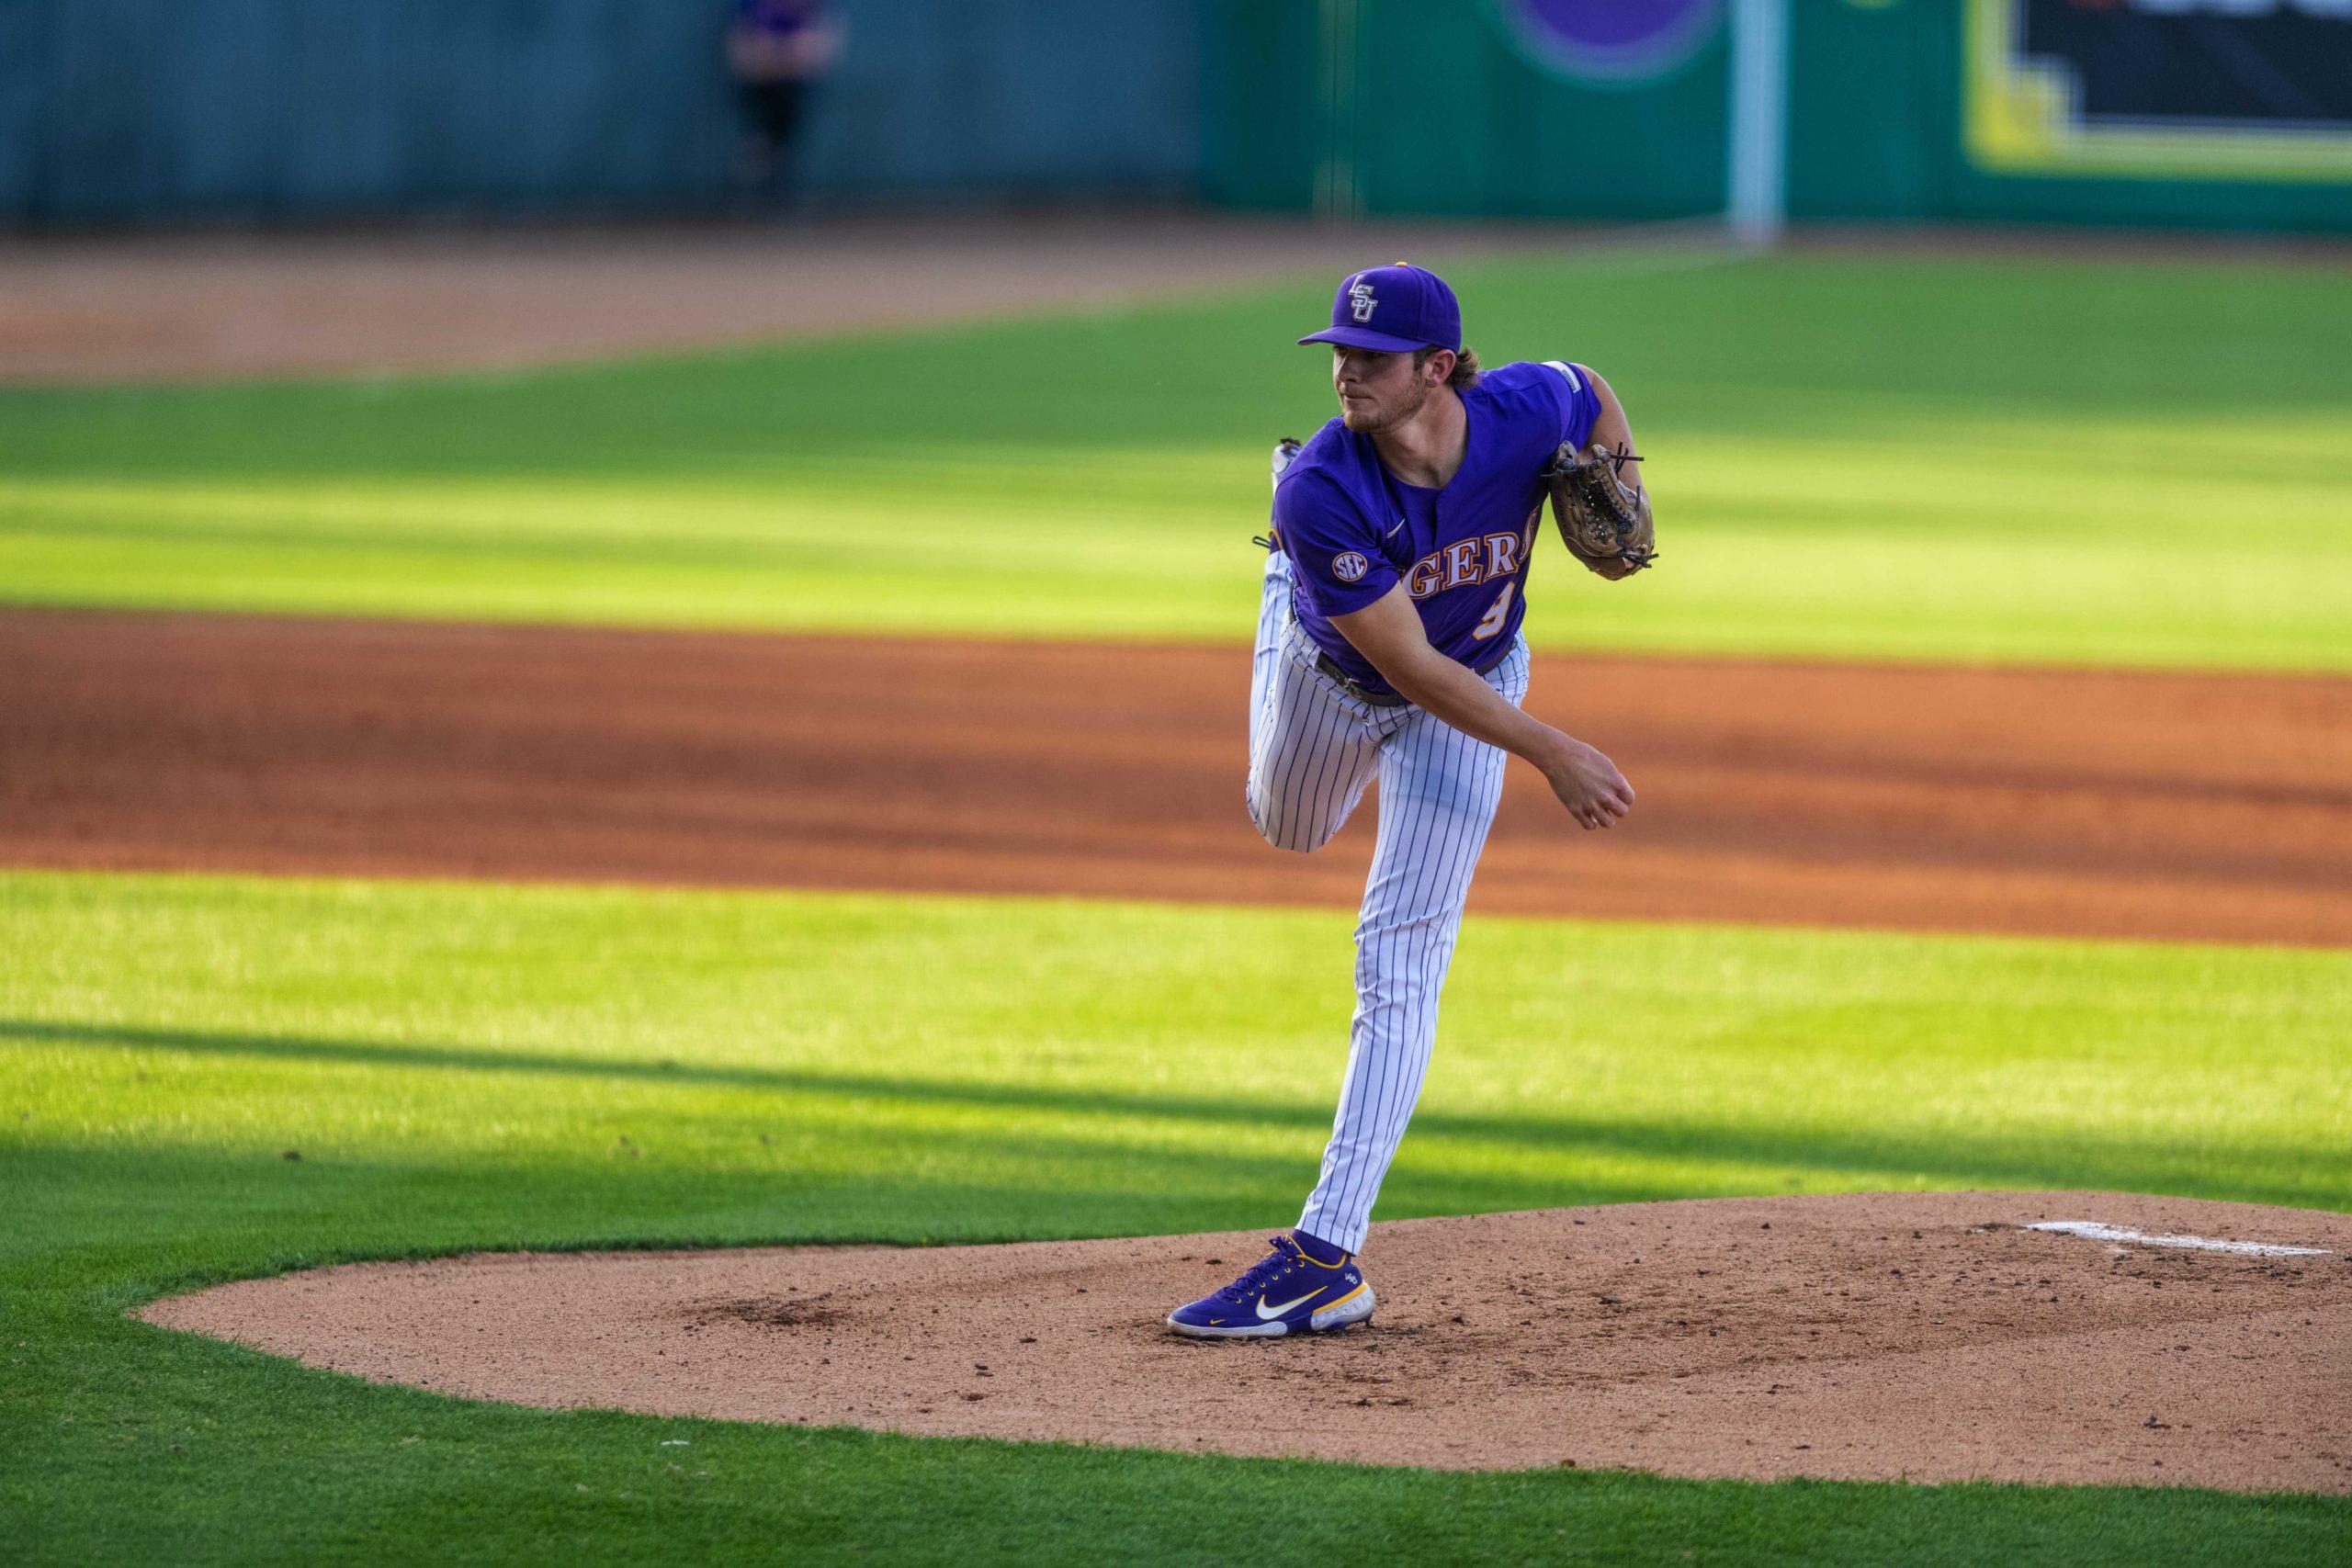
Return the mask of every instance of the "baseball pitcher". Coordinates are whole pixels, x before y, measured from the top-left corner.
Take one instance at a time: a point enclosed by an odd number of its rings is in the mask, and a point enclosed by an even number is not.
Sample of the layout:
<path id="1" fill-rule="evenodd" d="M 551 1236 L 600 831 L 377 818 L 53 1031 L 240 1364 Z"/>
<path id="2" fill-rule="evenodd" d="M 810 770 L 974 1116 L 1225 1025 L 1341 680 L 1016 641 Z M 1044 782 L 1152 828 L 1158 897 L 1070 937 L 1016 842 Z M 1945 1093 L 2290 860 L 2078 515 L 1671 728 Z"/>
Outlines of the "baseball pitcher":
<path id="1" fill-rule="evenodd" d="M 1539 769 L 1566 812 L 1586 829 L 1606 829 L 1632 809 L 1633 787 L 1598 750 L 1522 713 L 1531 658 L 1521 632 L 1529 563 L 1546 497 L 1569 551 L 1611 581 L 1632 576 L 1655 559 L 1654 527 L 1624 411 L 1603 378 L 1572 362 L 1515 363 L 1484 373 L 1464 343 L 1456 296 L 1436 274 L 1402 263 L 1353 274 L 1339 286 L 1329 327 L 1298 341 L 1329 345 L 1340 413 L 1304 446 L 1286 440 L 1274 452 L 1274 503 L 1252 673 L 1247 800 L 1252 822 L 1272 845 L 1306 853 L 1329 841 L 1376 777 L 1381 786 L 1376 845 L 1356 931 L 1356 1002 L 1340 1102 L 1319 1176 L 1295 1229 L 1232 1284 L 1175 1311 L 1166 1321 L 1177 1333 L 1200 1337 L 1259 1337 L 1340 1328 L 1370 1317 L 1375 1298 L 1358 1258 L 1378 1190 L 1400 1143 L 1431 1056 L 1439 1004 L 1473 874 L 1499 799 L 1508 752 Z"/>

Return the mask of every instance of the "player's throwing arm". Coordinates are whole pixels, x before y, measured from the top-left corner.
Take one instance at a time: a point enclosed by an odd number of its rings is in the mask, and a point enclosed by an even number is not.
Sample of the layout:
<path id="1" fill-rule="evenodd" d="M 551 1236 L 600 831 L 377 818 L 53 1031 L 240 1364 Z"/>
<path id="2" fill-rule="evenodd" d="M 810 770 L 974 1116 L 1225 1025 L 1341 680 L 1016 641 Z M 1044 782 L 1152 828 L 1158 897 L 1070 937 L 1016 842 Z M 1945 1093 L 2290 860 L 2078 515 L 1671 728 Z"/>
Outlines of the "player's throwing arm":
<path id="1" fill-rule="evenodd" d="M 1498 701 L 1483 682 L 1463 680 L 1464 667 L 1442 654 L 1430 640 L 1406 583 L 1362 611 L 1333 616 L 1332 623 L 1398 692 L 1457 729 L 1520 756 L 1542 771 L 1564 807 L 1587 829 L 1608 828 L 1630 811 L 1635 795 L 1620 770 L 1598 750 Z M 1613 581 L 1629 577 L 1656 560 L 1654 521 L 1645 487 L 1620 477 L 1639 459 L 1634 450 L 1629 423 L 1612 390 L 1593 371 L 1579 372 L 1599 400 L 1600 411 L 1582 450 L 1564 440 L 1540 470 L 1562 538 L 1573 554 L 1593 572 Z"/>

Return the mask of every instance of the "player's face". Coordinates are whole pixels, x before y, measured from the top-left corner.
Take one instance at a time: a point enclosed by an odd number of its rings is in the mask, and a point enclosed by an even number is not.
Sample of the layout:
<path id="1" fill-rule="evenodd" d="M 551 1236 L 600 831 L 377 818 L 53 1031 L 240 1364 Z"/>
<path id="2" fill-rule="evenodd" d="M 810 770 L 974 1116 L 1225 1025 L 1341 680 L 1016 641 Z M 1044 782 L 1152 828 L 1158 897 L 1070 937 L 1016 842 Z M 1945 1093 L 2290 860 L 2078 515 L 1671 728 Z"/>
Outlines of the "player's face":
<path id="1" fill-rule="evenodd" d="M 1342 421 L 1351 431 L 1374 435 L 1409 420 L 1424 405 L 1431 390 L 1425 377 L 1416 371 L 1412 354 L 1383 352 L 1334 344 L 1333 382 L 1340 402 Z"/>

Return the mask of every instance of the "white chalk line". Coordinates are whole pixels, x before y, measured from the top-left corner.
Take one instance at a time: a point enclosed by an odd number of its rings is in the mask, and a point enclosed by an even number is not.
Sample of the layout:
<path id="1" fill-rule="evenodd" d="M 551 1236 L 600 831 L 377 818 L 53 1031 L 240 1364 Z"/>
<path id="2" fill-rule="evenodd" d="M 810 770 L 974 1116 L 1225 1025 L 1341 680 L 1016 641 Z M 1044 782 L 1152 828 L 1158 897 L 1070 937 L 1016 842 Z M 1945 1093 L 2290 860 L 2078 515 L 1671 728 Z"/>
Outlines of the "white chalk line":
<path id="1" fill-rule="evenodd" d="M 2263 1257 L 2302 1257 L 2329 1255 L 2329 1248 L 2225 1240 L 2188 1235 L 2154 1234 L 2091 1221 L 2052 1221 L 2028 1224 L 2024 1228 L 2045 1232 L 2067 1234 L 2094 1239 Z"/>

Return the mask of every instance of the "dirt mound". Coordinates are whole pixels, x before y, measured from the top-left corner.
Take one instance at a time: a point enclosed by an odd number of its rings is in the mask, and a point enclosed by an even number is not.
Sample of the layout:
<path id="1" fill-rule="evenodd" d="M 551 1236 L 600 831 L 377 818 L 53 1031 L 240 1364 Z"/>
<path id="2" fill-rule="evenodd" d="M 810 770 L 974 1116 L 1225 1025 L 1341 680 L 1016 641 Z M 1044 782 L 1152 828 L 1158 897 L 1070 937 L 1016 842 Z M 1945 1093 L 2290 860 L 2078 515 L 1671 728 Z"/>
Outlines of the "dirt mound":
<path id="1" fill-rule="evenodd" d="M 2198 1201 L 2099 1193 L 1959 1193 L 1657 1202 L 1375 1225 L 1365 1260 L 1381 1304 L 1371 1325 L 1325 1337 L 1210 1344 L 1176 1338 L 1159 1321 L 1174 1305 L 1227 1280 L 1261 1250 L 1258 1233 L 927 1249 L 821 1247 L 683 1253 L 503 1255 L 349 1267 L 233 1284 L 151 1305 L 140 1316 L 347 1372 L 483 1400 L 957 1435 L 1055 1439 L 1454 1468 L 1633 1467 L 1686 1475 L 2134 1483 L 2352 1494 L 2352 1216 Z M 2026 1228 L 2051 1221 L 2092 1221 L 2138 1233 L 2330 1249 L 2323 1253 L 2252 1254 Z"/>
<path id="2" fill-rule="evenodd" d="M 1373 801 L 1329 849 L 1307 858 L 1269 849 L 1241 808 L 1247 653 L 1235 649 L 833 638 L 17 610 L 0 616 L 0 863 L 1090 895 L 1354 906 L 1372 847 Z M 1634 818 L 1606 835 L 1575 832 L 1532 771 L 1515 766 L 1473 897 L 1474 911 L 2352 944 L 2352 680 L 1839 666 L 1582 656 L 1539 664 L 1531 710 L 1611 750 L 1643 792 Z"/>

